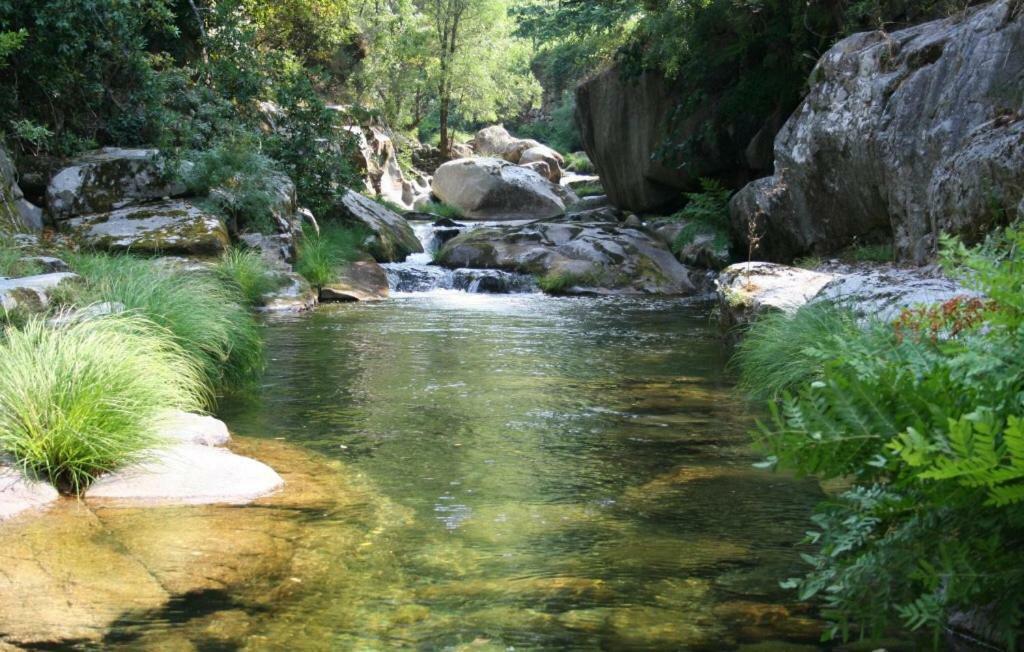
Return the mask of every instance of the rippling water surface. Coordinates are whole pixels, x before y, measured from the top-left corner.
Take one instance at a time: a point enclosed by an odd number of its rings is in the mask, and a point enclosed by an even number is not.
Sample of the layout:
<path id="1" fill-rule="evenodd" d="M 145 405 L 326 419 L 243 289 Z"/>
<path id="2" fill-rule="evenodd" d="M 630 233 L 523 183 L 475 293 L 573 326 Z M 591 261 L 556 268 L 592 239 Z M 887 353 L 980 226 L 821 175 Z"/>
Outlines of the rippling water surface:
<path id="1" fill-rule="evenodd" d="M 365 523 L 379 534 L 356 559 L 335 541 L 366 516 L 358 509 L 296 515 L 317 529 L 320 562 L 295 591 L 264 608 L 233 645 L 261 648 L 418 649 L 798 649 L 817 640 L 821 624 L 778 588 L 778 581 L 801 570 L 797 546 L 812 506 L 822 495 L 816 483 L 756 470 L 746 434 L 753 422 L 725 370 L 727 355 L 703 304 L 674 300 L 556 299 L 535 295 L 501 296 L 438 292 L 399 296 L 383 303 L 324 307 L 314 313 L 273 319 L 267 329 L 270 366 L 254 397 L 225 404 L 221 414 L 237 434 L 284 439 L 340 461 L 392 506 L 388 516 Z"/>

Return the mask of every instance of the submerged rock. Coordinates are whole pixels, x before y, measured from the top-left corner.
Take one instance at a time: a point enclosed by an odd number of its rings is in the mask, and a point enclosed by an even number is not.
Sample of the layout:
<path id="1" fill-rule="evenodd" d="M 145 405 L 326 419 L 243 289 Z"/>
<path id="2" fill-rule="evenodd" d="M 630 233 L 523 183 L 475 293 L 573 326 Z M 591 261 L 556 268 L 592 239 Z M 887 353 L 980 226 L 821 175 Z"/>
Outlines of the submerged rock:
<path id="1" fill-rule="evenodd" d="M 109 147 L 84 154 L 73 161 L 71 165 L 58 172 L 50 181 L 47 191 L 47 209 L 54 219 L 63 220 L 79 215 L 108 212 L 136 203 L 184 195 L 188 190 L 182 182 L 175 179 L 157 149 L 129 149 Z"/>
<path id="2" fill-rule="evenodd" d="M 101 213 L 68 219 L 63 222 L 62 228 L 83 246 L 110 251 L 129 251 L 154 254 L 219 255 L 231 245 L 226 226 L 220 218 L 185 200 L 170 200 L 152 204 L 127 207 L 107 213 Z"/>
<path id="3" fill-rule="evenodd" d="M 388 275 L 380 265 L 373 260 L 352 262 L 339 269 L 334 279 L 320 289 L 319 297 L 321 302 L 373 301 L 387 299 L 389 292 Z"/>
<path id="4" fill-rule="evenodd" d="M 806 253 L 824 254 L 870 238 L 891 240 L 900 256 L 920 264 L 934 254 L 939 233 L 955 233 L 973 240 L 1013 215 L 1024 191 L 1024 122 L 1019 91 L 1024 70 L 1024 21 L 1014 0 L 999 0 L 946 18 L 890 33 L 879 31 L 856 34 L 837 43 L 821 59 L 812 74 L 809 94 L 775 139 L 775 176 L 752 182 L 731 200 L 733 231 L 744 239 L 753 220 L 760 235 L 759 255 L 784 263 Z"/>
<path id="5" fill-rule="evenodd" d="M 411 254 L 423 252 L 423 248 L 407 220 L 397 213 L 374 201 L 352 190 L 347 190 L 337 207 L 354 223 L 364 225 L 371 233 L 367 243 L 368 250 L 378 262 L 400 262 Z"/>
<path id="6" fill-rule="evenodd" d="M 467 217 L 479 219 L 518 219 L 555 217 L 564 213 L 567 205 L 575 202 L 576 198 L 572 191 L 552 183 L 537 172 L 496 158 L 468 158 L 451 161 L 439 167 L 435 174 L 433 192 L 444 202 L 456 207 Z"/>
<path id="7" fill-rule="evenodd" d="M 622 227 L 616 224 L 570 224 L 562 222 L 542 222 L 516 226 L 478 228 L 457 237 L 446 244 L 438 254 L 438 263 L 450 268 L 463 267 L 506 270 L 539 275 L 558 275 L 561 279 L 561 292 L 573 294 L 586 293 L 611 294 L 689 294 L 694 291 L 686 267 L 680 264 L 665 246 L 642 230 Z"/>

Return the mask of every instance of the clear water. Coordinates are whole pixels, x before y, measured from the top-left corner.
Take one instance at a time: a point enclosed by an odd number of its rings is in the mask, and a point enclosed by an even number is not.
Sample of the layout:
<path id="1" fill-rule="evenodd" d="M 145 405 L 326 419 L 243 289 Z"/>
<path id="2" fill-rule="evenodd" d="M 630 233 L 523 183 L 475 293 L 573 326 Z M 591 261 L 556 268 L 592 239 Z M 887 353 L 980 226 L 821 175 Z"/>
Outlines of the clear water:
<path id="1" fill-rule="evenodd" d="M 339 461 L 394 507 L 393 517 L 364 525 L 379 535 L 365 554 L 352 558 L 338 542 L 360 524 L 358 512 L 301 513 L 294 517 L 317 529 L 321 560 L 294 590 L 249 613 L 246 627 L 230 645 L 258 649 L 814 649 L 821 623 L 777 586 L 779 580 L 801 571 L 798 546 L 812 505 L 823 497 L 817 483 L 754 469 L 746 434 L 753 421 L 725 369 L 728 355 L 708 317 L 708 306 L 683 300 L 557 299 L 536 295 L 484 295 L 442 291 L 398 296 L 386 302 L 325 307 L 311 314 L 275 318 L 267 327 L 270 367 L 254 396 L 226 403 L 220 413 L 238 435 L 283 439 Z"/>

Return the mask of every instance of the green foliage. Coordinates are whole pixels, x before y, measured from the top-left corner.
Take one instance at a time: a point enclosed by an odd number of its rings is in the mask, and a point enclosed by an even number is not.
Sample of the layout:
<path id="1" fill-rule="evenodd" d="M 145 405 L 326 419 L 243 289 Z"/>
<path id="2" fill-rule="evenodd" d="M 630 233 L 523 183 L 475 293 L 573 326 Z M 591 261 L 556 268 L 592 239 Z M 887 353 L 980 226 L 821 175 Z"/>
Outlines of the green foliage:
<path id="1" fill-rule="evenodd" d="M 358 260 L 362 254 L 363 247 L 369 233 L 365 228 L 344 226 L 332 223 L 323 224 L 319 233 L 307 228 L 299 245 L 297 261 L 295 267 L 296 271 L 310 282 L 315 288 L 321 288 L 334 279 L 338 269 L 347 263 Z"/>
<path id="2" fill-rule="evenodd" d="M 431 214 L 441 218 L 456 220 L 464 219 L 464 215 L 460 209 L 447 203 L 439 202 L 432 202 L 423 208 L 423 212 Z"/>
<path id="3" fill-rule="evenodd" d="M 275 188 L 281 176 L 273 161 L 259 152 L 252 139 L 240 139 L 219 144 L 207 150 L 193 153 L 187 157 L 191 163 L 185 176 L 185 181 L 192 193 L 207 196 L 207 202 L 218 212 L 234 221 L 239 230 L 249 230 L 270 235 L 278 229 L 274 213 L 276 203 Z"/>
<path id="4" fill-rule="evenodd" d="M 145 452 L 160 443 L 154 426 L 161 412 L 170 409 L 196 410 L 206 402 L 201 370 L 166 331 L 140 316 L 121 315 L 89 320 L 74 320 L 52 328 L 39 318 L 33 318 L 20 329 L 6 328 L 0 341 L 0 449 L 9 455 L 29 474 L 49 479 L 62 493 L 79 494 L 100 474 L 143 459 Z"/>
<path id="5" fill-rule="evenodd" d="M 536 278 L 537 284 L 545 293 L 556 295 L 564 294 L 572 287 L 577 286 L 596 285 L 597 281 L 593 274 L 582 274 L 563 271 L 553 271 Z"/>
<path id="6" fill-rule="evenodd" d="M 847 251 L 843 257 L 848 258 L 854 262 L 869 263 L 880 263 L 893 262 L 895 257 L 893 246 L 890 244 L 882 244 L 880 245 L 862 245 L 854 247 Z"/>
<path id="7" fill-rule="evenodd" d="M 703 234 L 713 235 L 712 245 L 716 248 L 729 248 L 728 224 L 729 216 L 728 206 L 730 191 L 713 179 L 702 178 L 700 181 L 702 190 L 696 193 L 687 193 L 687 202 L 684 208 L 671 218 L 686 221 L 686 225 L 680 232 L 672 244 L 672 250 L 678 254 L 685 247 L 693 242 L 695 238 Z"/>
<path id="8" fill-rule="evenodd" d="M 566 170 L 580 174 L 592 174 L 596 173 L 596 168 L 584 152 L 567 152 L 564 156 L 566 163 Z"/>
<path id="9" fill-rule="evenodd" d="M 34 261 L 25 258 L 30 255 L 24 249 L 20 248 L 13 239 L 0 232 L 0 277 L 21 277 L 34 275 L 42 273 L 42 267 Z"/>
<path id="10" fill-rule="evenodd" d="M 863 339 L 862 328 L 850 311 L 826 302 L 804 305 L 794 313 L 774 312 L 762 316 L 739 343 L 734 360 L 741 373 L 740 386 L 753 397 L 760 399 L 777 399 L 819 379 L 824 364 L 840 355 L 848 342 Z"/>
<path id="11" fill-rule="evenodd" d="M 511 125 L 513 131 L 524 138 L 532 138 L 549 146 L 564 154 L 578 150 L 582 147 L 581 136 L 575 120 L 575 96 L 572 91 L 566 90 L 561 99 L 552 109 L 550 115 L 541 120 L 516 122 Z"/>
<path id="12" fill-rule="evenodd" d="M 774 394 L 789 387 L 757 438 L 776 462 L 806 473 L 853 479 L 854 487 L 819 509 L 810 539 L 817 551 L 806 558 L 813 568 L 806 576 L 787 582 L 805 599 L 818 596 L 835 622 L 832 634 L 847 637 L 853 629 L 876 635 L 895 620 L 910 628 L 941 628 L 952 611 L 982 609 L 1003 646 L 1013 648 L 1018 641 L 1024 607 L 1024 569 L 1019 562 L 1019 550 L 1024 541 L 1024 440 L 1020 424 L 1024 387 L 1024 361 L 1018 353 L 1024 345 L 1024 230 L 1014 227 L 975 250 L 946 239 L 944 258 L 948 268 L 986 296 L 985 300 L 964 298 L 905 312 L 892 326 L 855 331 L 825 323 L 819 344 L 805 327 L 790 321 L 788 329 L 770 321 L 753 326 L 754 342 L 738 360 L 745 376 L 760 373 L 754 364 L 768 364 L 772 376 L 762 384 Z M 771 354 L 790 355 L 794 362 L 769 364 Z M 766 342 L 773 329 L 776 337 L 797 340 L 797 344 Z"/>
<path id="13" fill-rule="evenodd" d="M 603 185 L 599 182 L 595 183 L 589 183 L 576 186 L 574 189 L 576 195 L 582 198 L 587 197 L 604 195 L 605 191 Z"/>
<path id="14" fill-rule="evenodd" d="M 387 209 L 400 215 L 406 212 L 407 209 L 393 201 L 383 197 L 374 195 L 369 198 Z"/>
<path id="15" fill-rule="evenodd" d="M 263 297 L 281 286 L 281 276 L 272 270 L 259 252 L 234 247 L 223 254 L 213 269 L 222 282 L 236 289 L 249 307 L 263 304 Z"/>
<path id="16" fill-rule="evenodd" d="M 216 274 L 205 271 L 187 271 L 169 262 L 148 260 L 134 257 L 99 254 L 75 254 L 66 256 L 69 265 L 86 281 L 57 295 L 58 302 L 76 305 L 105 302 L 117 302 L 168 330 L 177 344 L 192 358 L 202 371 L 209 387 L 213 390 L 230 388 L 250 382 L 263 366 L 262 341 L 257 325 L 245 305 L 245 299 L 238 287 L 223 282 Z"/>

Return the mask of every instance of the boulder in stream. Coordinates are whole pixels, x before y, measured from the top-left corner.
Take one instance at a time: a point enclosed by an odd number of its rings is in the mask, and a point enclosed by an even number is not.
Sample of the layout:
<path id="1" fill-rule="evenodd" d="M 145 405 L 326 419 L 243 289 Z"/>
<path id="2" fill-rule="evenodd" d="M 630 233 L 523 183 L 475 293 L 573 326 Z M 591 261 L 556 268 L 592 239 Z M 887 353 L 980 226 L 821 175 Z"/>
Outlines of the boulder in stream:
<path id="1" fill-rule="evenodd" d="M 433 191 L 442 201 L 459 209 L 467 218 L 484 219 L 515 219 L 548 218 L 564 214 L 567 206 L 578 200 L 571 190 L 553 183 L 535 171 L 495 158 L 467 158 L 448 162 L 438 168 L 435 174 Z"/>
<path id="2" fill-rule="evenodd" d="M 423 252 L 422 246 L 407 220 L 397 213 L 355 191 L 347 190 L 336 207 L 353 223 L 365 226 L 371 232 L 367 242 L 368 250 L 378 262 L 401 262 L 410 254 Z"/>
<path id="3" fill-rule="evenodd" d="M 609 223 L 573 224 L 562 222 L 536 222 L 531 224 L 477 228 L 450 240 L 437 255 L 439 264 L 452 268 L 499 269 L 537 275 L 557 282 L 558 292 L 570 294 L 650 294 L 679 295 L 692 294 L 695 289 L 689 278 L 689 270 L 677 261 L 665 245 L 642 230 Z"/>
<path id="4" fill-rule="evenodd" d="M 319 297 L 321 302 L 340 302 L 384 300 L 389 296 L 389 286 L 387 272 L 374 260 L 353 261 L 340 269 L 332 280 L 320 289 Z"/>

